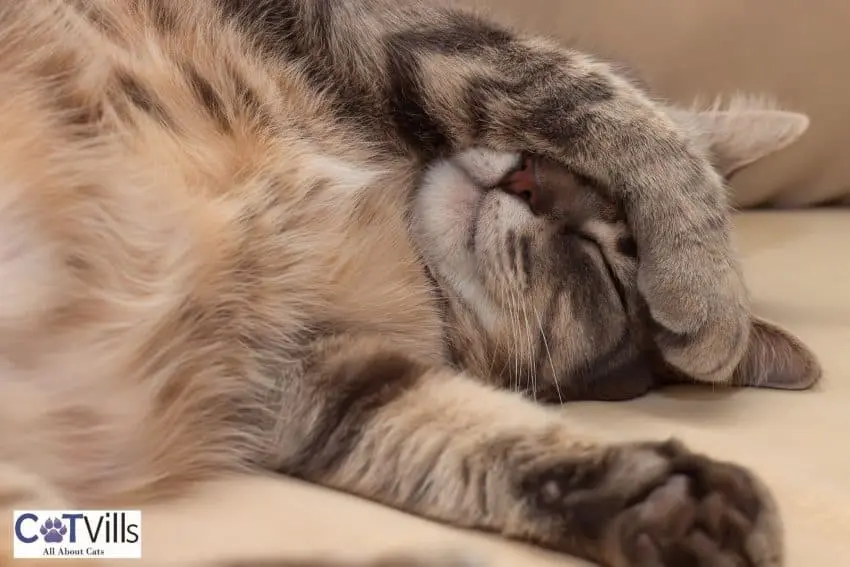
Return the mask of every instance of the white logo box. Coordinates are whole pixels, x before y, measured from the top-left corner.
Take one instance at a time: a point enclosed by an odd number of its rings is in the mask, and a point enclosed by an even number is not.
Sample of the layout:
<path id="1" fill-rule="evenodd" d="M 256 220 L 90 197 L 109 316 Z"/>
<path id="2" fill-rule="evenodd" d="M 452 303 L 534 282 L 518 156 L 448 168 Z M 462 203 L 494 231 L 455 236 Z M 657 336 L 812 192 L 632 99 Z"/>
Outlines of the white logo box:
<path id="1" fill-rule="evenodd" d="M 13 557 L 31 559 L 45 558 L 52 559 L 141 559 L 142 531 L 141 510 L 15 510 L 13 514 Z"/>

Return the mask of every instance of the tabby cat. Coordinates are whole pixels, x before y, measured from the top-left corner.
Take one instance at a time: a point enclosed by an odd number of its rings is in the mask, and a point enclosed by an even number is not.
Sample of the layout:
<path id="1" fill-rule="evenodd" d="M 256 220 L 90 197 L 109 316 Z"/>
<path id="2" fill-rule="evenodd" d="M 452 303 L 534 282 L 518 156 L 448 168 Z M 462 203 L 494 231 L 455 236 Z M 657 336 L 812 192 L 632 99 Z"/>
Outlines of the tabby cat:
<path id="1" fill-rule="evenodd" d="M 612 567 L 670 566 L 679 564 L 778 566 L 784 556 L 781 523 L 769 491 L 746 469 L 689 452 L 679 441 L 600 444 L 536 401 L 636 396 L 660 375 L 708 383 L 805 388 L 820 375 L 814 358 L 793 337 L 753 316 L 733 244 L 723 176 L 794 141 L 808 126 L 802 115 L 751 106 L 695 112 L 659 103 L 610 64 L 454 8 L 378 0 L 28 0 L 0 2 L 0 457 L 2 464 L 0 565 L 9 563 L 10 509 L 131 506 L 179 493 L 189 483 L 229 471 L 271 470 L 369 498 L 428 518 L 525 540 Z"/>

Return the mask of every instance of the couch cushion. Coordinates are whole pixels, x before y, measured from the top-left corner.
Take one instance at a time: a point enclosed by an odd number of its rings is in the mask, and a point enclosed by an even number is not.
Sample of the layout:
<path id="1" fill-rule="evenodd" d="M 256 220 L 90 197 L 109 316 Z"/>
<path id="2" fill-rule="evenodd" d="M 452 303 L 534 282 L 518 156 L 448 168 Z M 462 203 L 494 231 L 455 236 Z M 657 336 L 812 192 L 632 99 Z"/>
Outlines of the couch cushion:
<path id="1" fill-rule="evenodd" d="M 827 0 L 819 2 L 760 0 L 604 0 L 463 0 L 467 3 L 486 8 L 502 20 L 532 31 L 548 34 L 580 48 L 630 64 L 660 95 L 688 105 L 696 98 L 711 100 L 717 95 L 741 91 L 772 94 L 787 109 L 808 113 L 812 126 L 800 141 L 739 173 L 732 181 L 736 203 L 741 206 L 774 205 L 787 207 L 840 202 L 850 205 L 850 74 L 844 71 L 850 40 L 845 27 L 850 18 L 850 2 Z"/>

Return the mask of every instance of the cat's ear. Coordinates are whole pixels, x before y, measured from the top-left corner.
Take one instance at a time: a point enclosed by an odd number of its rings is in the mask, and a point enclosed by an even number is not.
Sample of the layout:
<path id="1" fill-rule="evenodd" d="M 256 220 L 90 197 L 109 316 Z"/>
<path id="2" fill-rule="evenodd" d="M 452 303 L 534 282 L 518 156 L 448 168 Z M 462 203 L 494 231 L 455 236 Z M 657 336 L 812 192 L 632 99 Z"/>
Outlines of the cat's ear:
<path id="1" fill-rule="evenodd" d="M 725 106 L 718 102 L 711 108 L 704 110 L 669 107 L 669 113 L 686 131 L 697 144 L 707 153 L 720 173 L 727 177 L 744 167 L 786 147 L 801 137 L 809 127 L 809 118 L 804 114 L 779 109 L 769 99 L 739 95 L 735 97 Z"/>
<path id="2" fill-rule="evenodd" d="M 776 325 L 754 317 L 748 348 L 734 375 L 733 383 L 738 386 L 743 386 L 790 390 L 799 390 L 808 389 L 818 382 L 822 374 L 822 369 L 814 354 L 798 339 Z"/>

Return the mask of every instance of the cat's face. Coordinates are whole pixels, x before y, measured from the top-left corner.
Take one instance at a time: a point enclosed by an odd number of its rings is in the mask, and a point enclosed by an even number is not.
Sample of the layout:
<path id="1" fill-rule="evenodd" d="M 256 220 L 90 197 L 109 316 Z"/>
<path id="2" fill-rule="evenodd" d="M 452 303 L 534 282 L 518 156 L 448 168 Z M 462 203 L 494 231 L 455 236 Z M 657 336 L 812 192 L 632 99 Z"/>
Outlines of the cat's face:
<path id="1" fill-rule="evenodd" d="M 477 374 L 493 378 L 510 387 L 533 391 L 539 398 L 574 399 L 576 387 L 620 372 L 639 372 L 645 368 L 631 321 L 635 303 L 636 261 L 633 241 L 618 209 L 560 167 L 535 158 L 474 148 L 430 167 L 417 199 L 417 235 L 433 275 L 446 295 L 454 355 L 459 365 Z"/>
<path id="2" fill-rule="evenodd" d="M 413 234 L 432 275 L 446 298 L 449 337 L 455 362 L 472 373 L 547 400 L 560 401 L 579 399 L 621 399 L 639 395 L 660 381 L 642 328 L 641 301 L 636 288 L 637 254 L 622 213 L 597 190 L 555 164 L 517 154 L 473 148 L 431 165 L 424 176 L 414 204 Z M 788 135 L 780 136 L 798 116 L 774 111 L 760 111 L 762 136 L 749 144 L 730 136 L 729 128 L 737 123 L 728 119 L 728 113 L 676 113 L 682 124 L 714 159 L 723 173 L 733 171 L 788 144 Z M 816 378 L 816 364 L 810 354 L 786 333 L 757 321 L 756 343 L 744 363 L 748 376 L 738 376 L 739 382 L 784 387 L 810 385 Z M 780 346 L 790 353 L 789 363 L 780 368 L 766 359 Z M 718 128 L 718 115 L 726 130 Z"/>

